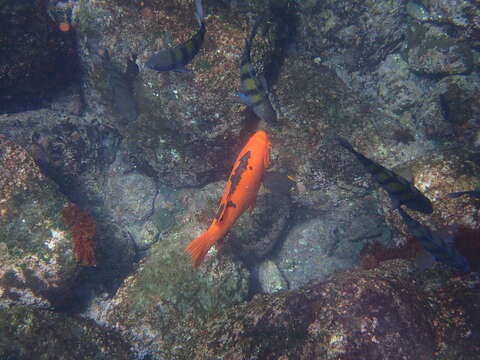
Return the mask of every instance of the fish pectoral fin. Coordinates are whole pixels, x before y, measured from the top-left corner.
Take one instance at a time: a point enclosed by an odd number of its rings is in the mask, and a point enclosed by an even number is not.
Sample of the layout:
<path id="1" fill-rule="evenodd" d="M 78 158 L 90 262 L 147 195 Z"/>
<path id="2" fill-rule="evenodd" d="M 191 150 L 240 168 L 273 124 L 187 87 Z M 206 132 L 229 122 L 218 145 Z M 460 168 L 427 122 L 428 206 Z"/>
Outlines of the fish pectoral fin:
<path id="1" fill-rule="evenodd" d="M 263 163 L 264 161 L 264 168 L 267 169 L 269 167 L 270 163 L 270 151 L 266 151 L 265 154 L 264 159 Z"/>
<path id="2" fill-rule="evenodd" d="M 221 202 L 217 210 L 215 217 L 215 221 L 219 222 L 223 221 L 223 217 L 225 213 L 227 207 L 226 204 L 227 203 Z"/>
<path id="3" fill-rule="evenodd" d="M 394 209 L 399 209 L 401 205 L 401 204 L 400 200 L 390 195 L 390 197 L 393 209 L 396 210 Z"/>

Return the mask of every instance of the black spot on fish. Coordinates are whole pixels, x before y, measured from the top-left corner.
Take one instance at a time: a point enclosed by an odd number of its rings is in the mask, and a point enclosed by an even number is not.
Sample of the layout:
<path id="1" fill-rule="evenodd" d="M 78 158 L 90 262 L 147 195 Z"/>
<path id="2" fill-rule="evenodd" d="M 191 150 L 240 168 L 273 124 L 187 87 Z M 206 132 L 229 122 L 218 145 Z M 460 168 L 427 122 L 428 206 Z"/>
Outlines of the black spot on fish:
<path id="1" fill-rule="evenodd" d="M 253 170 L 253 167 L 251 166 L 249 166 L 249 170 Z"/>
<path id="2" fill-rule="evenodd" d="M 236 208 L 236 204 L 234 203 L 230 200 L 227 202 L 227 207 L 229 207 Z"/>
<path id="3" fill-rule="evenodd" d="M 251 151 L 247 151 L 241 158 L 240 157 L 239 164 L 236 169 L 235 168 L 232 175 L 230 178 L 231 185 L 229 193 L 229 195 L 233 194 L 239 182 L 240 182 L 241 176 L 246 169 L 248 165 L 248 161 L 251 156 Z"/>
<path id="4" fill-rule="evenodd" d="M 221 203 L 218 210 L 217 211 L 216 216 L 215 214 L 215 219 L 217 219 L 218 220 L 223 211 L 224 207 L 225 207 L 224 203 Z"/>

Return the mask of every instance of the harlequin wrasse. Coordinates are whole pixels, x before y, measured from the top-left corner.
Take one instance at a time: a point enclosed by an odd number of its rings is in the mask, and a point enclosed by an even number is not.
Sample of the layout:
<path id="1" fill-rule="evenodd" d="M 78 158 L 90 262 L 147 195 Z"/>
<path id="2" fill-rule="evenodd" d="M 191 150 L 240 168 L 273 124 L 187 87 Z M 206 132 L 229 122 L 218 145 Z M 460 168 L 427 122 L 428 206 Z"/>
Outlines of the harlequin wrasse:
<path id="1" fill-rule="evenodd" d="M 401 176 L 373 161 L 364 156 L 364 155 L 353 149 L 352 145 L 344 139 L 339 137 L 338 142 L 345 148 L 355 155 L 356 157 L 364 167 L 373 177 L 387 192 L 390 195 L 394 208 L 399 208 L 402 204 L 408 207 L 409 209 L 419 211 L 423 213 L 429 214 L 433 212 L 433 208 L 430 200 L 426 197 L 413 185 L 407 180 Z"/>
<path id="2" fill-rule="evenodd" d="M 398 210 L 409 230 L 423 248 L 425 250 L 437 261 L 453 267 L 463 272 L 467 272 L 471 270 L 467 260 L 455 247 L 453 236 L 442 236 L 438 234 L 433 234 L 428 228 L 412 218 L 403 210 L 399 206 Z"/>
<path id="3" fill-rule="evenodd" d="M 251 60 L 251 48 L 253 39 L 255 36 L 261 22 L 259 19 L 255 24 L 250 35 L 246 40 L 245 48 L 240 63 L 240 86 L 241 90 L 239 93 L 240 100 L 244 103 L 261 119 L 271 124 L 275 123 L 277 117 L 268 97 L 266 88 L 267 88 L 265 80 L 261 81 L 258 78 L 254 67 Z"/>
<path id="4" fill-rule="evenodd" d="M 206 30 L 206 26 L 204 20 L 204 15 L 201 0 L 195 0 L 196 10 L 195 15 L 200 26 L 200 28 L 196 34 L 191 38 L 189 40 L 174 47 L 164 48 L 149 58 L 145 64 L 145 66 L 154 70 L 162 72 L 165 71 L 187 72 L 185 66 L 191 62 L 202 46 Z"/>
<path id="5" fill-rule="evenodd" d="M 186 247 L 185 251 L 191 255 L 193 267 L 197 267 L 202 262 L 206 254 L 211 247 L 228 232 L 241 214 L 248 208 L 253 209 L 258 191 L 264 174 L 269 165 L 269 159 L 271 143 L 265 131 L 259 130 L 252 135 L 237 157 L 234 163 L 233 168 L 229 177 L 217 212 L 212 222 L 207 231 L 195 239 Z"/>

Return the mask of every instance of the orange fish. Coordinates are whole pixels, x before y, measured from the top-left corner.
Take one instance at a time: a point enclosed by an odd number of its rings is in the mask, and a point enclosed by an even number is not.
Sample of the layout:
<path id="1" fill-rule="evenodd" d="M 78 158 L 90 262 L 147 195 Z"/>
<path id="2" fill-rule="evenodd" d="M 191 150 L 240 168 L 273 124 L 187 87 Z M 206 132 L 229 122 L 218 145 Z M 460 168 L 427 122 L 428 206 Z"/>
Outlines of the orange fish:
<path id="1" fill-rule="evenodd" d="M 269 158 L 271 143 L 265 131 L 259 130 L 252 135 L 236 159 L 215 217 L 207 231 L 195 239 L 186 247 L 185 251 L 191 255 L 193 267 L 197 267 L 202 262 L 206 254 L 216 241 L 222 238 L 229 230 L 233 225 L 239 216 L 248 208 L 253 209 L 255 205 L 256 196 L 258 191 L 264 174 L 269 165 Z"/>

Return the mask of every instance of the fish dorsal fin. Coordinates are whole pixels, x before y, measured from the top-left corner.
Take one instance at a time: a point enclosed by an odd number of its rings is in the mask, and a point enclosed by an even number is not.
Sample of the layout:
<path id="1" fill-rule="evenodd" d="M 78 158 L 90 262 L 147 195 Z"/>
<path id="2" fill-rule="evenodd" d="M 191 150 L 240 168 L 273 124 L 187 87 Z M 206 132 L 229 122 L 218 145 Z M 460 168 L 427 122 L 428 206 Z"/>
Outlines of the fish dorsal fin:
<path id="1" fill-rule="evenodd" d="M 264 168 L 265 170 L 268 169 L 268 168 L 270 164 L 270 144 L 269 147 L 268 151 L 265 152 L 264 161 Z"/>

